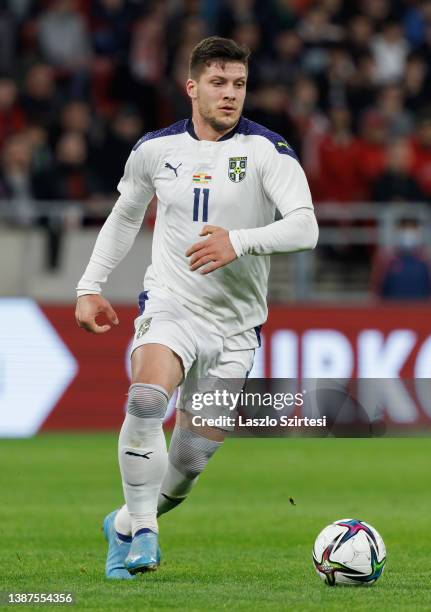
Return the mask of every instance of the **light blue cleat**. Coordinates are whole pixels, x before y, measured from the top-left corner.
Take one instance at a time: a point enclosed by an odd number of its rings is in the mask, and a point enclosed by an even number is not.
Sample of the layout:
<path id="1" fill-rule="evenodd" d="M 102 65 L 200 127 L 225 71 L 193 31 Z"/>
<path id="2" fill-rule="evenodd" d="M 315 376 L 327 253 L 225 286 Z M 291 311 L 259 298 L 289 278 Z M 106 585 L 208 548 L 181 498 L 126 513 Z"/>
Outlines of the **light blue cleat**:
<path id="1" fill-rule="evenodd" d="M 160 564 L 161 558 L 161 553 L 158 544 L 158 534 L 149 529 L 140 529 L 135 535 L 132 541 L 129 552 L 124 563 L 126 568 L 132 575 L 140 572 L 153 571 L 157 569 Z"/>
<path id="2" fill-rule="evenodd" d="M 125 580 L 129 580 L 134 578 L 125 567 L 125 560 L 130 548 L 132 539 L 131 536 L 119 536 L 115 529 L 114 520 L 118 510 L 115 510 L 105 517 L 103 524 L 103 530 L 105 538 L 108 543 L 108 551 L 105 568 L 105 574 L 108 579 Z"/>

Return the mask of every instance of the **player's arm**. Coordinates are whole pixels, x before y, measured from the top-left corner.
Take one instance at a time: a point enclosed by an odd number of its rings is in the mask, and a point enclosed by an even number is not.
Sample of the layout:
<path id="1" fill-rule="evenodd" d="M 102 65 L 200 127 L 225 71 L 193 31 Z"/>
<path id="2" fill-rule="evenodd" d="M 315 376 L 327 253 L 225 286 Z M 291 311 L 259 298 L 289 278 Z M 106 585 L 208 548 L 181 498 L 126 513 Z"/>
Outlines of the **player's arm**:
<path id="1" fill-rule="evenodd" d="M 318 235 L 318 226 L 312 209 L 300 208 L 289 213 L 282 219 L 263 227 L 244 230 L 234 230 L 228 231 L 221 227 L 208 225 L 203 227 L 200 236 L 211 236 L 204 241 L 196 243 L 186 252 L 186 256 L 190 257 L 190 270 L 194 271 L 204 266 L 200 273 L 206 274 L 224 266 L 245 254 L 258 255 L 267 255 L 277 253 L 286 253 L 312 249 L 316 246 Z"/>
<path id="2" fill-rule="evenodd" d="M 110 330 L 110 325 L 98 325 L 96 320 L 98 315 L 105 314 L 112 323 L 117 324 L 119 319 L 107 300 L 101 296 L 101 287 L 107 280 L 110 273 L 126 255 L 130 249 L 141 226 L 147 207 L 154 194 L 154 190 L 145 161 L 144 145 L 137 150 L 132 152 L 126 164 L 124 174 L 118 186 L 118 190 L 121 194 L 101 230 L 98 237 L 88 265 L 76 288 L 78 297 L 75 315 L 77 324 L 88 331 L 96 333 L 102 333 Z"/>
<path id="3" fill-rule="evenodd" d="M 224 266 L 244 255 L 268 255 L 276 253 L 286 253 L 312 249 L 316 246 L 318 237 L 318 226 L 315 218 L 311 196 L 305 175 L 298 161 L 285 151 L 285 147 L 274 147 L 273 143 L 268 143 L 262 163 L 262 177 L 263 187 L 269 199 L 273 201 L 283 216 L 282 219 L 263 227 L 228 231 L 218 226 L 205 226 L 200 235 L 204 236 L 211 235 L 208 239 L 195 244 L 185 253 L 190 259 L 190 267 L 192 271 L 202 268 L 201 273 L 206 274 Z"/>
<path id="4" fill-rule="evenodd" d="M 262 160 L 262 180 L 264 190 L 269 199 L 273 201 L 284 218 L 263 227 L 235 230 L 229 231 L 229 237 L 237 257 L 247 254 L 258 255 L 268 255 L 278 253 L 287 253 L 312 249 L 316 246 L 318 237 L 318 226 L 314 213 L 311 195 L 305 174 L 296 158 L 289 153 L 289 149 L 284 142 L 280 142 L 275 145 L 268 143 L 267 151 Z"/>

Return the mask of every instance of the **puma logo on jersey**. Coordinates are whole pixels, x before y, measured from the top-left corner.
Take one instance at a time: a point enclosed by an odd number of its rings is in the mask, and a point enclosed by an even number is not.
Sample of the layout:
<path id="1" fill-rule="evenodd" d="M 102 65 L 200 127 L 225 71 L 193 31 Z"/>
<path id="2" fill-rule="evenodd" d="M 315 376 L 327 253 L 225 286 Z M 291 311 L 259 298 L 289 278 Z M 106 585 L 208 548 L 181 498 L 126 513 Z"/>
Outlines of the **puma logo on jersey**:
<path id="1" fill-rule="evenodd" d="M 166 162 L 164 167 L 170 169 L 174 172 L 176 177 L 178 177 L 177 171 L 178 169 L 182 164 L 181 162 L 177 167 L 173 167 L 170 163 Z"/>

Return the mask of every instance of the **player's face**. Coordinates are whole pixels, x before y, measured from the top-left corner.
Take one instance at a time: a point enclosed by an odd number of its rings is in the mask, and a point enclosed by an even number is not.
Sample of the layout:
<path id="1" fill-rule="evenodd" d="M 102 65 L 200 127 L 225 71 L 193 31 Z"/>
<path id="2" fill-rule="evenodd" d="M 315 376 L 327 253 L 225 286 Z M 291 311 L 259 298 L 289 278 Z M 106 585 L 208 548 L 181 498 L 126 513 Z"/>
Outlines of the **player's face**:
<path id="1" fill-rule="evenodd" d="M 217 132 L 223 132 L 232 128 L 236 125 L 242 112 L 246 91 L 247 70 L 243 63 L 231 62 L 219 63 L 213 62 L 210 66 L 205 68 L 195 85 L 194 92 L 198 111 L 202 118 L 206 122 Z"/>

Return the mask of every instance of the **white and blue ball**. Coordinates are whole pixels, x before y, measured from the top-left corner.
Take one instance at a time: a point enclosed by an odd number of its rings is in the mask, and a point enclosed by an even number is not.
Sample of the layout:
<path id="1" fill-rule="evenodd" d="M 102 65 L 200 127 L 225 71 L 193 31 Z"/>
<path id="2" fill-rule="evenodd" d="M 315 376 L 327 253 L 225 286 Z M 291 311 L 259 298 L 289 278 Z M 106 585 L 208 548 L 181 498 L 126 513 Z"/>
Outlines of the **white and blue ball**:
<path id="1" fill-rule="evenodd" d="M 375 583 L 382 574 L 386 561 L 386 550 L 383 540 L 375 528 L 367 523 L 356 519 L 340 519 L 324 528 L 317 537 L 313 549 L 313 562 L 317 573 L 325 583 L 331 586 L 340 585 L 370 585 Z"/>

